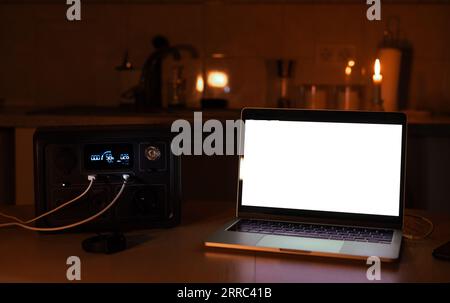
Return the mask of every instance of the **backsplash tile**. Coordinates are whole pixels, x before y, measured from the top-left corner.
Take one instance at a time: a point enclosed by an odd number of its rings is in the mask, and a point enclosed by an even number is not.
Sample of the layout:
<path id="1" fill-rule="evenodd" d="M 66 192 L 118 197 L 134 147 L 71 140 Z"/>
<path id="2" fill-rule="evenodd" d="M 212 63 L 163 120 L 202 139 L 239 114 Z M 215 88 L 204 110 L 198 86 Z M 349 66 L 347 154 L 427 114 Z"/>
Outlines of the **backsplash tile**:
<path id="1" fill-rule="evenodd" d="M 439 111 L 450 111 L 450 79 L 450 42 L 447 37 L 450 26 L 450 4 L 383 4 L 382 22 L 368 22 L 365 18 L 366 4 L 260 3 L 236 3 L 210 2 L 182 4 L 95 4 L 83 3 L 82 21 L 69 23 L 65 19 L 65 5 L 55 4 L 24 5 L 0 4 L 0 57 L 4 63 L 0 73 L 0 95 L 10 105 L 52 106 L 73 104 L 110 106 L 117 104 L 118 77 L 115 67 L 120 64 L 125 50 L 129 50 L 132 63 L 139 68 L 152 50 L 151 39 L 157 34 L 166 35 L 173 44 L 185 43 L 194 45 L 202 57 L 217 53 L 225 53 L 234 85 L 230 94 L 230 106 L 236 108 L 243 106 L 274 106 L 277 92 L 274 70 L 267 67 L 278 58 L 294 59 L 296 63 L 295 73 L 291 88 L 295 97 L 299 85 L 307 83 L 326 84 L 341 84 L 344 80 L 344 66 L 338 63 L 328 64 L 320 61 L 318 54 L 323 46 L 352 47 L 357 65 L 352 74 L 352 82 L 362 84 L 369 83 L 372 62 L 376 55 L 376 48 L 382 37 L 383 31 L 390 17 L 399 17 L 401 35 L 412 43 L 414 50 L 409 107 Z M 189 105 L 199 104 L 190 99 Z M 361 67 L 366 73 L 361 75 Z"/>
<path id="2" fill-rule="evenodd" d="M 251 5 L 239 4 L 206 4 L 204 12 L 205 24 L 205 49 L 207 54 L 218 53 L 223 53 L 233 57 L 258 57 L 263 58 L 279 56 L 281 49 L 281 43 L 283 38 L 282 17 L 281 12 L 282 6 L 274 4 Z"/>

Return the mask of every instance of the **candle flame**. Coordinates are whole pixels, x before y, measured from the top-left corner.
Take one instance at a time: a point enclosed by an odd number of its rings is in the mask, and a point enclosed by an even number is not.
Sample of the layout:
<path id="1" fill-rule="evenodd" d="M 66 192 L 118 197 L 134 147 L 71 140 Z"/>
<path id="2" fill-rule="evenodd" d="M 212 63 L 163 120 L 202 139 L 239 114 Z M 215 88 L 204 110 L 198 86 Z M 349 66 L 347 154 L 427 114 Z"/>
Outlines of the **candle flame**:
<path id="1" fill-rule="evenodd" d="M 381 60 L 377 59 L 375 61 L 374 67 L 374 71 L 376 75 L 380 75 L 381 68 L 380 61 Z"/>
<path id="2" fill-rule="evenodd" d="M 382 78 L 381 71 L 381 67 L 380 60 L 378 59 L 375 60 L 374 69 L 374 73 L 373 78 L 374 82 L 381 82 Z"/>
<path id="3" fill-rule="evenodd" d="M 200 93 L 202 93 L 204 89 L 204 81 L 202 76 L 200 75 L 197 76 L 196 85 L 196 90 Z"/>
<path id="4" fill-rule="evenodd" d="M 352 68 L 348 66 L 345 68 L 345 75 L 350 76 L 352 72 Z"/>

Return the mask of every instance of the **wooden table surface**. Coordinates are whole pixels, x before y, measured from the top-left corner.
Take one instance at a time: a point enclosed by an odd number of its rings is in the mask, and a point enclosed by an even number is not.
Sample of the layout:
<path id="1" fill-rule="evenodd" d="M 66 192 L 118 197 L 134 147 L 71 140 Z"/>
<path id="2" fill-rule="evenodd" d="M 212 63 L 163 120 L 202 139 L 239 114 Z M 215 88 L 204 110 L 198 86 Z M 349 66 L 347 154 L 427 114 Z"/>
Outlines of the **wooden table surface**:
<path id="1" fill-rule="evenodd" d="M 66 261 L 69 256 L 78 256 L 81 260 L 81 274 L 82 282 L 369 282 L 366 278 L 367 265 L 362 261 L 336 259 L 307 256 L 285 255 L 224 250 L 203 247 L 202 240 L 233 217 L 234 207 L 233 203 L 204 202 L 186 202 L 183 206 L 183 218 L 180 226 L 165 230 L 144 230 L 131 233 L 128 238 L 134 245 L 130 249 L 114 255 L 90 254 L 81 250 L 81 241 L 91 234 L 62 234 L 56 235 L 40 234 L 16 228 L 0 229 L 0 282 L 66 282 Z M 431 254 L 434 248 L 450 239 L 450 215 L 423 213 L 435 223 L 435 230 L 429 238 L 417 241 L 403 240 L 401 258 L 398 263 L 382 263 L 381 268 L 381 282 L 450 282 L 450 262 L 434 259 Z M 32 212 L 31 207 L 17 206 L 2 206 L 0 210 L 29 218 Z"/>

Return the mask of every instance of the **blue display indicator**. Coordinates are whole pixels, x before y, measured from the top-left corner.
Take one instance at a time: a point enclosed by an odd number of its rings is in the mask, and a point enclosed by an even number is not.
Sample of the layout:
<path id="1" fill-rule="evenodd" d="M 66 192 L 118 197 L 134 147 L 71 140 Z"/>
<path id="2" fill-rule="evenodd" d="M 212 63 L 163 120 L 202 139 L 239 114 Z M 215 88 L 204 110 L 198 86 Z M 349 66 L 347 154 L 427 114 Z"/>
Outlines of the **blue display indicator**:
<path id="1" fill-rule="evenodd" d="M 84 151 L 85 159 L 84 163 L 87 170 L 102 170 L 131 169 L 133 165 L 132 160 L 133 148 L 132 144 L 91 144 L 85 146 Z"/>
<path id="2" fill-rule="evenodd" d="M 93 161 L 100 161 L 101 160 L 101 156 L 99 155 L 91 155 L 91 156 L 90 160 Z"/>
<path id="3" fill-rule="evenodd" d="M 120 156 L 120 160 L 124 161 L 128 161 L 130 158 L 129 154 L 127 153 L 122 154 Z"/>

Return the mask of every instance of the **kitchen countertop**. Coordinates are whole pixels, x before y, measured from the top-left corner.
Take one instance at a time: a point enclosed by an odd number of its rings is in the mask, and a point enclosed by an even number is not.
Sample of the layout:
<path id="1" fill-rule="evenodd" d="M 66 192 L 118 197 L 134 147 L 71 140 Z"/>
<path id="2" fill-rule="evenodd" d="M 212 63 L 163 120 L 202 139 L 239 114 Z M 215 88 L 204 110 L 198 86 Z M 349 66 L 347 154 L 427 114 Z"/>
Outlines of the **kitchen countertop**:
<path id="1" fill-rule="evenodd" d="M 13 128 L 30 128 L 50 126 L 91 125 L 110 125 L 143 124 L 158 124 L 171 123 L 177 119 L 193 120 L 193 111 L 202 111 L 203 119 L 217 119 L 221 120 L 230 119 L 238 119 L 240 116 L 240 109 L 209 109 L 205 110 L 199 109 L 158 110 L 146 112 L 140 112 L 125 108 L 99 107 L 76 107 L 37 109 L 38 108 L 16 107 L 4 107 L 0 109 L 0 127 Z M 407 111 L 409 125 L 419 125 L 438 126 L 443 125 L 450 126 L 450 115 L 443 115 L 420 111 Z"/>
<path id="2" fill-rule="evenodd" d="M 113 255 L 91 254 L 84 252 L 81 248 L 81 242 L 92 234 L 75 233 L 63 234 L 40 234 L 16 228 L 0 229 L 0 282 L 66 282 L 66 259 L 70 256 L 79 256 L 82 264 L 82 282 L 327 282 L 361 282 L 372 283 L 365 278 L 368 267 L 365 261 L 348 260 L 295 255 L 288 255 L 205 248 L 202 243 L 204 239 L 233 217 L 235 204 L 231 201 L 220 203 L 212 201 L 184 201 L 181 224 L 174 228 L 136 231 L 127 235 L 133 247 L 125 251 Z M 422 240 L 403 240 L 400 261 L 391 263 L 381 263 L 381 282 L 450 282 L 450 262 L 437 259 L 431 256 L 433 249 L 450 239 L 450 220 L 448 215 L 407 209 L 407 213 L 423 215 L 432 220 L 435 226 L 433 233 L 427 238 Z M 25 218 L 32 217 L 32 207 L 2 206 L 1 211 Z"/>
<path id="3" fill-rule="evenodd" d="M 0 108 L 0 127 L 25 128 L 52 126 L 89 125 L 111 125 L 144 124 L 158 124 L 171 123 L 177 119 L 181 119 L 192 120 L 194 111 L 202 111 L 202 119 L 238 119 L 240 116 L 240 110 L 236 109 L 207 109 L 209 110 L 193 109 L 155 110 L 156 111 L 143 112 L 134 111 L 130 109 L 114 108 L 88 107 L 77 107 L 42 109 L 24 108 L 19 107 L 15 108 Z"/>

